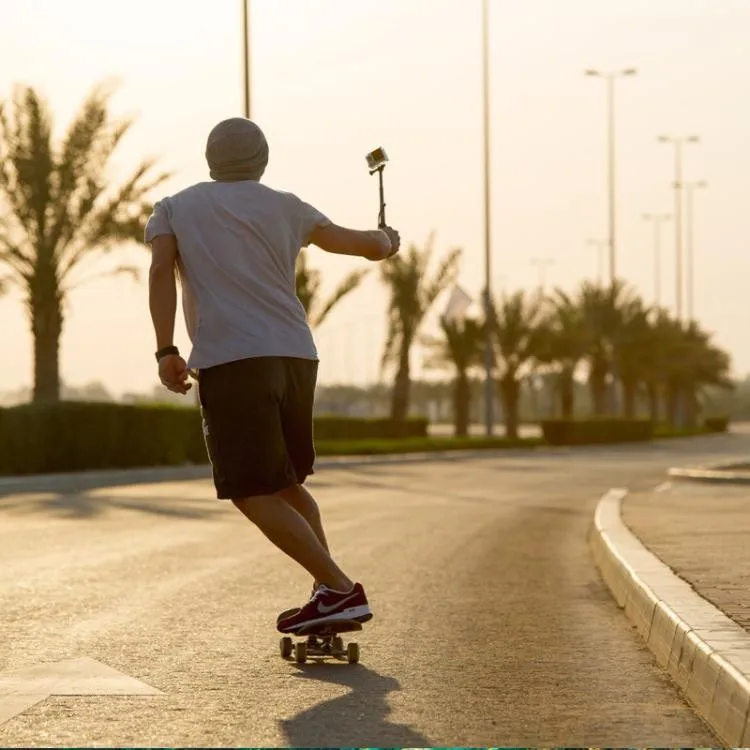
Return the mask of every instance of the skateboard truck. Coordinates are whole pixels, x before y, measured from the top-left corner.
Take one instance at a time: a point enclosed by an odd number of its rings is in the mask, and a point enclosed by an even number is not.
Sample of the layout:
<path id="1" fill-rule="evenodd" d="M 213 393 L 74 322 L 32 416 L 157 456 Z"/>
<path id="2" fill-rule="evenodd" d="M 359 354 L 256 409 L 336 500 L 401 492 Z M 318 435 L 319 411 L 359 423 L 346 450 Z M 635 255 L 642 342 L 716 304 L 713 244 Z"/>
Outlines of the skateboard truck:
<path id="1" fill-rule="evenodd" d="M 378 221 L 378 228 L 381 229 L 386 226 L 384 193 L 383 180 L 383 171 L 388 161 L 388 156 L 383 148 L 379 147 L 366 155 L 367 164 L 371 175 L 377 172 L 379 176 L 379 193 L 380 205 Z"/>
<path id="2" fill-rule="evenodd" d="M 282 658 L 287 659 L 293 658 L 296 663 L 303 664 L 311 657 L 323 658 L 327 657 L 344 658 L 351 664 L 359 663 L 359 645 L 353 641 L 344 646 L 343 640 L 339 634 L 345 632 L 359 631 L 363 628 L 359 622 L 351 620 L 342 620 L 318 625 L 311 625 L 300 629 L 292 635 L 307 639 L 294 643 L 290 636 L 283 636 L 280 641 L 280 651 Z"/>

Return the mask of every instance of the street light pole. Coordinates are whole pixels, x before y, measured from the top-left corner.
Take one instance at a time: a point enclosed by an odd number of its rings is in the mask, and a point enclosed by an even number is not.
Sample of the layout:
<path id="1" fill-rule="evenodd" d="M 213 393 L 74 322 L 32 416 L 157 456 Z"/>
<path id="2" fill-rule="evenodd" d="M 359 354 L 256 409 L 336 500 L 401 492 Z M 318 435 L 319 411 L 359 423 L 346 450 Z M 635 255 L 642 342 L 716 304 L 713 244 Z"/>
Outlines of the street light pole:
<path id="1" fill-rule="evenodd" d="M 587 244 L 596 248 L 597 250 L 597 278 L 598 286 L 601 287 L 603 283 L 603 253 L 609 244 L 607 240 L 595 239 L 588 239 Z"/>
<path id="2" fill-rule="evenodd" d="M 699 143 L 699 137 L 694 135 L 679 137 L 667 135 L 663 135 L 658 137 L 660 143 L 671 143 L 674 147 L 674 180 L 673 184 L 674 192 L 675 244 L 676 286 L 676 316 L 678 321 L 682 321 L 683 313 L 683 269 L 682 228 L 682 194 L 683 146 L 687 143 Z"/>
<path id="3" fill-rule="evenodd" d="M 652 222 L 654 229 L 653 241 L 654 247 L 654 301 L 657 308 L 661 306 L 661 224 L 672 219 L 671 214 L 644 214 L 644 220 Z"/>
<path id="4" fill-rule="evenodd" d="M 545 289 L 546 274 L 545 272 L 547 267 L 554 264 L 554 259 L 547 257 L 543 258 L 532 258 L 530 263 L 538 268 L 538 283 L 539 289 L 543 294 Z"/>
<path id="5" fill-rule="evenodd" d="M 483 0 L 482 9 L 483 112 L 484 144 L 484 237 L 485 284 L 484 306 L 486 326 L 484 348 L 485 380 L 484 396 L 485 406 L 485 428 L 487 436 L 492 436 L 494 431 L 494 421 L 493 406 L 494 400 L 493 365 L 493 345 L 492 328 L 490 324 L 492 317 L 491 282 L 491 233 L 490 146 L 489 77 L 489 23 L 488 0 Z"/>
<path id="6" fill-rule="evenodd" d="M 690 323 L 694 320 L 694 287 L 695 283 L 694 264 L 694 254 L 693 195 L 695 189 L 707 188 L 708 183 L 702 179 L 701 181 L 689 182 L 685 184 L 686 192 L 686 259 L 687 293 L 687 318 Z"/>
<path id="7" fill-rule="evenodd" d="M 607 156 L 608 164 L 607 175 L 609 266 L 610 283 L 613 288 L 616 278 L 616 160 L 615 137 L 615 80 L 619 77 L 636 75 L 636 68 L 630 68 L 619 71 L 613 71 L 605 72 L 593 69 L 585 70 L 586 75 L 604 78 L 606 82 L 607 106 Z"/>
<path id="8" fill-rule="evenodd" d="M 250 0 L 244 0 L 242 5 L 243 11 L 243 81 L 244 103 L 244 114 L 246 118 L 250 119 L 251 107 L 250 68 L 251 63 L 250 54 L 250 11 L 249 4 Z"/>

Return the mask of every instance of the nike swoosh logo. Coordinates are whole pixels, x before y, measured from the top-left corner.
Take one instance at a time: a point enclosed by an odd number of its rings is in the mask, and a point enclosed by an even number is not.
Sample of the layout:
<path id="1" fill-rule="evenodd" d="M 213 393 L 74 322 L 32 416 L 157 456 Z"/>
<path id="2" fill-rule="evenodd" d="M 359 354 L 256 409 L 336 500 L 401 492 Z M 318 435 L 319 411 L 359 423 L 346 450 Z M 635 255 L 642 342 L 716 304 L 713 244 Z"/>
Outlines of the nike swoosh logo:
<path id="1" fill-rule="evenodd" d="M 343 604 L 357 596 L 357 594 L 353 594 L 338 602 L 334 605 L 330 606 L 325 605 L 321 602 L 318 603 L 318 612 L 321 614 L 327 614 L 338 608 Z"/>

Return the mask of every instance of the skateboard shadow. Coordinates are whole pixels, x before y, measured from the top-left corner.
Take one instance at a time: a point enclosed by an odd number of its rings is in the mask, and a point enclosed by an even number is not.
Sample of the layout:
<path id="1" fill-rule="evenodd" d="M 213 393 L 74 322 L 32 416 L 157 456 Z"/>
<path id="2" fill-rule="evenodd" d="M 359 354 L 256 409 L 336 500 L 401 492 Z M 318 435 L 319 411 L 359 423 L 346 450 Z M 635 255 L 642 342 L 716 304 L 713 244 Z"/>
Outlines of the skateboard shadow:
<path id="1" fill-rule="evenodd" d="M 287 739 L 289 747 L 429 747 L 433 744 L 423 735 L 407 726 L 387 721 L 391 710 L 386 699 L 388 693 L 402 689 L 399 683 L 394 677 L 381 675 L 361 665 L 331 664 L 314 664 L 296 665 L 299 670 L 296 677 L 333 683 L 349 687 L 350 691 L 343 696 L 317 704 L 291 718 L 278 722 Z"/>

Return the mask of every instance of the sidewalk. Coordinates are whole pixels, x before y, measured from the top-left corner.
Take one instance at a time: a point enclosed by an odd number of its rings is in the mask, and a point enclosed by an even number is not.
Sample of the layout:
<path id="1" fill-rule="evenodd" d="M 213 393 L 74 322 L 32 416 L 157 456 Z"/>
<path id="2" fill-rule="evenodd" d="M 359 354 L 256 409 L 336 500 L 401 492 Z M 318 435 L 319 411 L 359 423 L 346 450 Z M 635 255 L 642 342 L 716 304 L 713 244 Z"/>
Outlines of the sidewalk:
<path id="1" fill-rule="evenodd" d="M 691 705 L 727 747 L 750 747 L 750 478 L 725 475 L 722 483 L 720 472 L 714 471 L 708 484 L 705 476 L 666 482 L 651 491 L 628 494 L 627 490 L 612 489 L 598 503 L 589 538 L 593 559 L 614 598 L 652 652 L 657 663 L 668 673 Z M 671 471 L 670 476 L 689 476 L 689 470 Z M 729 479 L 748 481 L 745 485 L 725 481 Z"/>
<path id="2" fill-rule="evenodd" d="M 629 495 L 623 502 L 622 515 L 624 522 L 644 545 L 700 594 L 750 633 L 750 486 L 710 485 L 677 482 L 660 492 Z"/>

